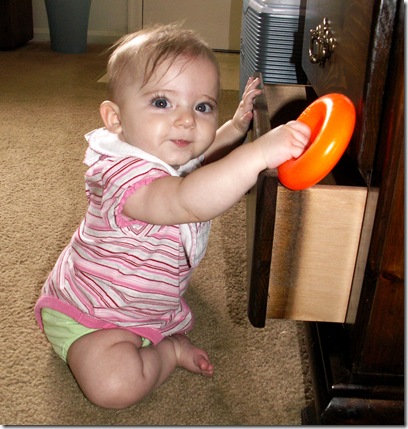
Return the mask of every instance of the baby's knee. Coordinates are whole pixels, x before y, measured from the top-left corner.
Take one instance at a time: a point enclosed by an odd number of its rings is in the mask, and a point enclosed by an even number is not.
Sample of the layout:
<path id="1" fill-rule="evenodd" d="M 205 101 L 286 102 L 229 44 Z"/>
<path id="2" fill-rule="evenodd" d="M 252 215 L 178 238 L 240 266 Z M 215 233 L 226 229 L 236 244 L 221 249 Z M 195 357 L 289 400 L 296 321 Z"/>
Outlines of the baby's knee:
<path id="1" fill-rule="evenodd" d="M 114 375 L 107 376 L 103 382 L 90 392 L 83 392 L 93 404 L 103 408 L 112 409 L 124 409 L 135 404 L 143 399 L 137 387 L 137 383 L 132 384 L 127 380 L 122 377 L 117 377 Z"/>

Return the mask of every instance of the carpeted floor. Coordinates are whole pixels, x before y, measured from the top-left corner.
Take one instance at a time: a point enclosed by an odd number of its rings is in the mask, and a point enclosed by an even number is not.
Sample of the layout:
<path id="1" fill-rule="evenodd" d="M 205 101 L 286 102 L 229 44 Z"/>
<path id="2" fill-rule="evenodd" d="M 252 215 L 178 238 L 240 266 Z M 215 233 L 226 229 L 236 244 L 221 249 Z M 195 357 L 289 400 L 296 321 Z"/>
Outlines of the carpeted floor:
<path id="1" fill-rule="evenodd" d="M 48 44 L 31 44 L 14 51 L 0 52 L 0 97 L 1 127 L 0 144 L 2 173 L 0 177 L 1 213 L 0 257 L 0 312 L 2 331 L 0 342 L 0 424 L 10 425 L 301 425 L 301 411 L 312 397 L 302 323 L 274 320 L 269 320 L 265 329 L 252 328 L 246 316 L 246 269 L 245 200 L 214 221 L 207 256 L 195 273 L 187 298 L 196 315 L 196 325 L 191 335 L 193 341 L 208 351 L 216 367 L 214 379 L 208 379 L 178 369 L 165 384 L 140 404 L 121 411 L 100 409 L 88 402 L 77 386 L 68 368 L 53 352 L 34 320 L 33 307 L 45 278 L 82 217 L 86 206 L 83 178 L 85 167 L 82 162 L 86 146 L 83 134 L 101 125 L 98 108 L 105 95 L 105 85 L 96 81 L 104 74 L 106 59 L 101 47 L 90 47 L 87 54 L 75 55 L 59 54 L 51 51 Z M 225 120 L 236 109 L 238 91 L 223 91 L 221 103 L 221 120 Z"/>

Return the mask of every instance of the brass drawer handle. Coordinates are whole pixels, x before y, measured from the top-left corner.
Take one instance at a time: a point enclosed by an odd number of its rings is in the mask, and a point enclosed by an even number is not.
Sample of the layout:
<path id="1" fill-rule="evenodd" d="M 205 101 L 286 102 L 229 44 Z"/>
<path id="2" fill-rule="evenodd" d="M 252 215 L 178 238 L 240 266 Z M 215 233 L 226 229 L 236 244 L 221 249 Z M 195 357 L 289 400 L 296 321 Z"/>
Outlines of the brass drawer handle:
<path id="1" fill-rule="evenodd" d="M 316 26 L 316 29 L 310 29 L 309 59 L 311 63 L 316 64 L 324 65 L 325 61 L 329 59 L 334 51 L 336 44 L 336 40 L 333 35 L 329 27 L 329 21 L 327 18 L 323 18 L 323 23 Z"/>

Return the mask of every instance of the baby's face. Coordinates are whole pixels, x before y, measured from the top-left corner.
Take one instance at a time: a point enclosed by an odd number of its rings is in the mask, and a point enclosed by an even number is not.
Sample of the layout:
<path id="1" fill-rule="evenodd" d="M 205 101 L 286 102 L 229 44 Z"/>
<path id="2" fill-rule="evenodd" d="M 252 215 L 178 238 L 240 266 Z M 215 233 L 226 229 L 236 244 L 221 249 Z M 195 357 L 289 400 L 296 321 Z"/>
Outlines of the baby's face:
<path id="1" fill-rule="evenodd" d="M 148 83 L 144 87 L 139 80 L 135 81 L 124 91 L 124 95 L 121 101 L 117 103 L 120 110 L 120 119 L 122 130 L 121 139 L 157 157 L 175 168 L 204 153 L 214 141 L 218 123 L 218 108 L 217 103 L 219 87 L 219 78 L 215 66 L 210 62 L 201 58 L 186 62 L 187 58 L 181 57 L 174 60 L 167 60 L 159 66 Z"/>

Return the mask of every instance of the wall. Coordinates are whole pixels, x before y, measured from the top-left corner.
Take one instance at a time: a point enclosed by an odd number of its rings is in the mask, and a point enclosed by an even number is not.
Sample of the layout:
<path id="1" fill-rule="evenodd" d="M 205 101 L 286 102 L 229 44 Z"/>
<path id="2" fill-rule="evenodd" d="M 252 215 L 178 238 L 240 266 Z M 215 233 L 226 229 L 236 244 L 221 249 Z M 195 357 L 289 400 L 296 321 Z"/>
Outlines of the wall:
<path id="1" fill-rule="evenodd" d="M 164 4 L 162 0 L 93 0 L 91 4 L 88 33 L 88 43 L 103 44 L 111 44 L 124 34 L 142 28 L 143 24 L 154 22 L 171 22 L 177 19 L 186 19 L 186 25 L 199 31 L 214 49 L 231 50 L 239 50 L 240 38 L 240 24 L 242 5 L 242 0 L 165 0 Z M 48 23 L 44 0 L 32 0 L 33 10 L 34 41 L 49 40 L 49 34 Z M 164 5 L 172 13 L 155 15 L 155 11 L 162 11 Z"/>
<path id="2" fill-rule="evenodd" d="M 213 48 L 227 50 L 239 50 L 240 46 L 240 36 L 242 5 L 242 0 L 145 0 L 143 7 L 143 24 L 148 24 L 157 22 L 164 23 L 169 23 L 181 20 L 185 22 L 185 26 L 194 29 L 202 35 Z"/>
<path id="3" fill-rule="evenodd" d="M 128 33 L 128 0 L 92 0 L 89 20 L 88 43 L 105 44 L 111 44 L 124 34 Z M 49 40 L 49 34 L 48 23 L 44 0 L 32 0 L 33 8 L 33 16 L 34 40 Z"/>

